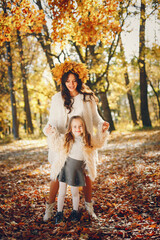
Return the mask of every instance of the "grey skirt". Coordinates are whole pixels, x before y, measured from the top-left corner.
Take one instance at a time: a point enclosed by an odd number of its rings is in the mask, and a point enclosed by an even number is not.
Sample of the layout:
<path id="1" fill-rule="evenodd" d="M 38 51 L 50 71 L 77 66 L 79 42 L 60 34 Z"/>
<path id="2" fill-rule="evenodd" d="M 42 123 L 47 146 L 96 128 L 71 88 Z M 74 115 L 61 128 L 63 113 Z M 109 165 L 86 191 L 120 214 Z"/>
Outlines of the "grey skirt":
<path id="1" fill-rule="evenodd" d="M 62 169 L 58 177 L 58 179 L 60 182 L 64 182 L 71 186 L 85 186 L 84 166 L 84 161 L 76 160 L 72 158 L 68 157 L 63 168 Z"/>

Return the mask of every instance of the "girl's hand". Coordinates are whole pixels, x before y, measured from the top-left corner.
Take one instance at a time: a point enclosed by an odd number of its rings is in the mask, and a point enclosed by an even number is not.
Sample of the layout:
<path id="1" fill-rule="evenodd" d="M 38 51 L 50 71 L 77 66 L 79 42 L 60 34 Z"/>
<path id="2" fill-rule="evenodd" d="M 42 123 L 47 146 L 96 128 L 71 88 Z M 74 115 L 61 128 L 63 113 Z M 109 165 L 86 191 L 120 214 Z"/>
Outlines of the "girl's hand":
<path id="1" fill-rule="evenodd" d="M 104 122 L 102 128 L 102 132 L 104 132 L 108 130 L 110 125 L 109 124 L 108 122 Z"/>
<path id="2" fill-rule="evenodd" d="M 49 134 L 54 133 L 54 131 L 51 125 L 49 123 L 49 127 L 47 128 L 46 129 L 46 133 Z"/>

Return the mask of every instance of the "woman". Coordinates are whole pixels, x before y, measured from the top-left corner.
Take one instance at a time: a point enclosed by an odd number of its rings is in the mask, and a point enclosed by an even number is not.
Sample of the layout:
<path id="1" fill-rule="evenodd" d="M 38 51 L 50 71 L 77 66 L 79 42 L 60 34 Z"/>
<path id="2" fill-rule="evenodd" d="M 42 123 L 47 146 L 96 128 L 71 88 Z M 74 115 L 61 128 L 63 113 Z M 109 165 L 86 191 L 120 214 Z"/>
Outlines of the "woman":
<path id="1" fill-rule="evenodd" d="M 99 123 L 104 126 L 109 127 L 109 123 L 105 122 L 98 113 L 96 103 L 97 99 L 93 92 L 84 84 L 88 78 L 88 71 L 85 65 L 81 63 L 78 63 L 66 60 L 64 63 L 55 66 L 53 70 L 54 79 L 61 84 L 61 91 L 54 95 L 52 99 L 50 111 L 49 120 L 47 124 L 44 129 L 44 134 L 47 136 L 52 133 L 52 126 L 56 127 L 59 132 L 63 134 L 66 132 L 67 126 L 71 117 L 77 115 L 81 116 L 84 120 L 86 124 L 88 132 L 93 136 L 93 127 L 98 128 Z M 58 180 L 55 181 L 51 180 L 50 188 L 49 201 L 46 205 L 46 209 L 45 214 L 43 220 L 46 221 L 52 217 L 53 212 L 53 208 L 55 205 L 55 198 L 59 187 Z M 88 213 L 94 217 L 96 217 L 91 200 L 92 187 L 92 183 L 89 177 L 86 174 L 85 178 L 86 186 L 83 187 L 83 191 L 85 196 L 85 205 Z M 51 164 L 56 158 L 56 151 L 49 149 L 48 159 Z"/>

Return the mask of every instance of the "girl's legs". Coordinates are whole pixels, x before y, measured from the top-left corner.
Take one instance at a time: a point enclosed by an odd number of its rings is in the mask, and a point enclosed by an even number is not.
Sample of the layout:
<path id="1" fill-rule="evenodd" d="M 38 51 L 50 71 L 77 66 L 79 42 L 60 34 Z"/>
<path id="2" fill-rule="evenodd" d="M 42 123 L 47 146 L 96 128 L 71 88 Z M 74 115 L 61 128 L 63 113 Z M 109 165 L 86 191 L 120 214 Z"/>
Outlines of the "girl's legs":
<path id="1" fill-rule="evenodd" d="M 63 182 L 60 182 L 59 185 L 59 190 L 58 201 L 58 205 L 57 210 L 58 212 L 62 212 L 64 204 L 64 202 L 66 194 L 67 188 L 67 184 Z"/>
<path id="2" fill-rule="evenodd" d="M 79 206 L 79 187 L 77 187 L 71 186 L 72 198 L 73 206 L 73 210 L 70 215 L 68 219 L 70 221 L 75 221 L 73 222 L 78 221 L 79 221 L 80 218 L 78 210 Z"/>
<path id="3" fill-rule="evenodd" d="M 73 210 L 78 211 L 79 205 L 79 187 L 76 187 L 72 186 L 71 188 L 72 198 L 73 206 Z"/>
<path id="4" fill-rule="evenodd" d="M 55 219 L 55 224 L 60 223 L 63 219 L 63 210 L 64 202 L 66 194 L 67 188 L 67 184 L 63 182 L 60 182 L 59 185 L 59 191 L 58 200 L 57 213 Z"/>

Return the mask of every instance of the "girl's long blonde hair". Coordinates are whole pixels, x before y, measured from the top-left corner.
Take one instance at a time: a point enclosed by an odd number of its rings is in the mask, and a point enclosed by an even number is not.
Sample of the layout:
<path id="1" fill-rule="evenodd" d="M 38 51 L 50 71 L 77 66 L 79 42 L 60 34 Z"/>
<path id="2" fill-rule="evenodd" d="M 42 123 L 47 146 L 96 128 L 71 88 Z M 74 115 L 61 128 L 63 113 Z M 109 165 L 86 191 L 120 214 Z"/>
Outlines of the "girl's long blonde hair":
<path id="1" fill-rule="evenodd" d="M 82 137 L 84 145 L 84 146 L 92 148 L 91 143 L 91 136 L 86 127 L 85 121 L 84 121 L 82 117 L 78 116 L 74 116 L 70 119 L 67 131 L 66 135 L 65 133 L 64 148 L 66 149 L 67 153 L 69 152 L 71 144 L 73 144 L 75 140 L 75 138 L 72 132 L 72 121 L 75 119 L 80 119 L 82 121 L 83 125 L 83 133 Z"/>

